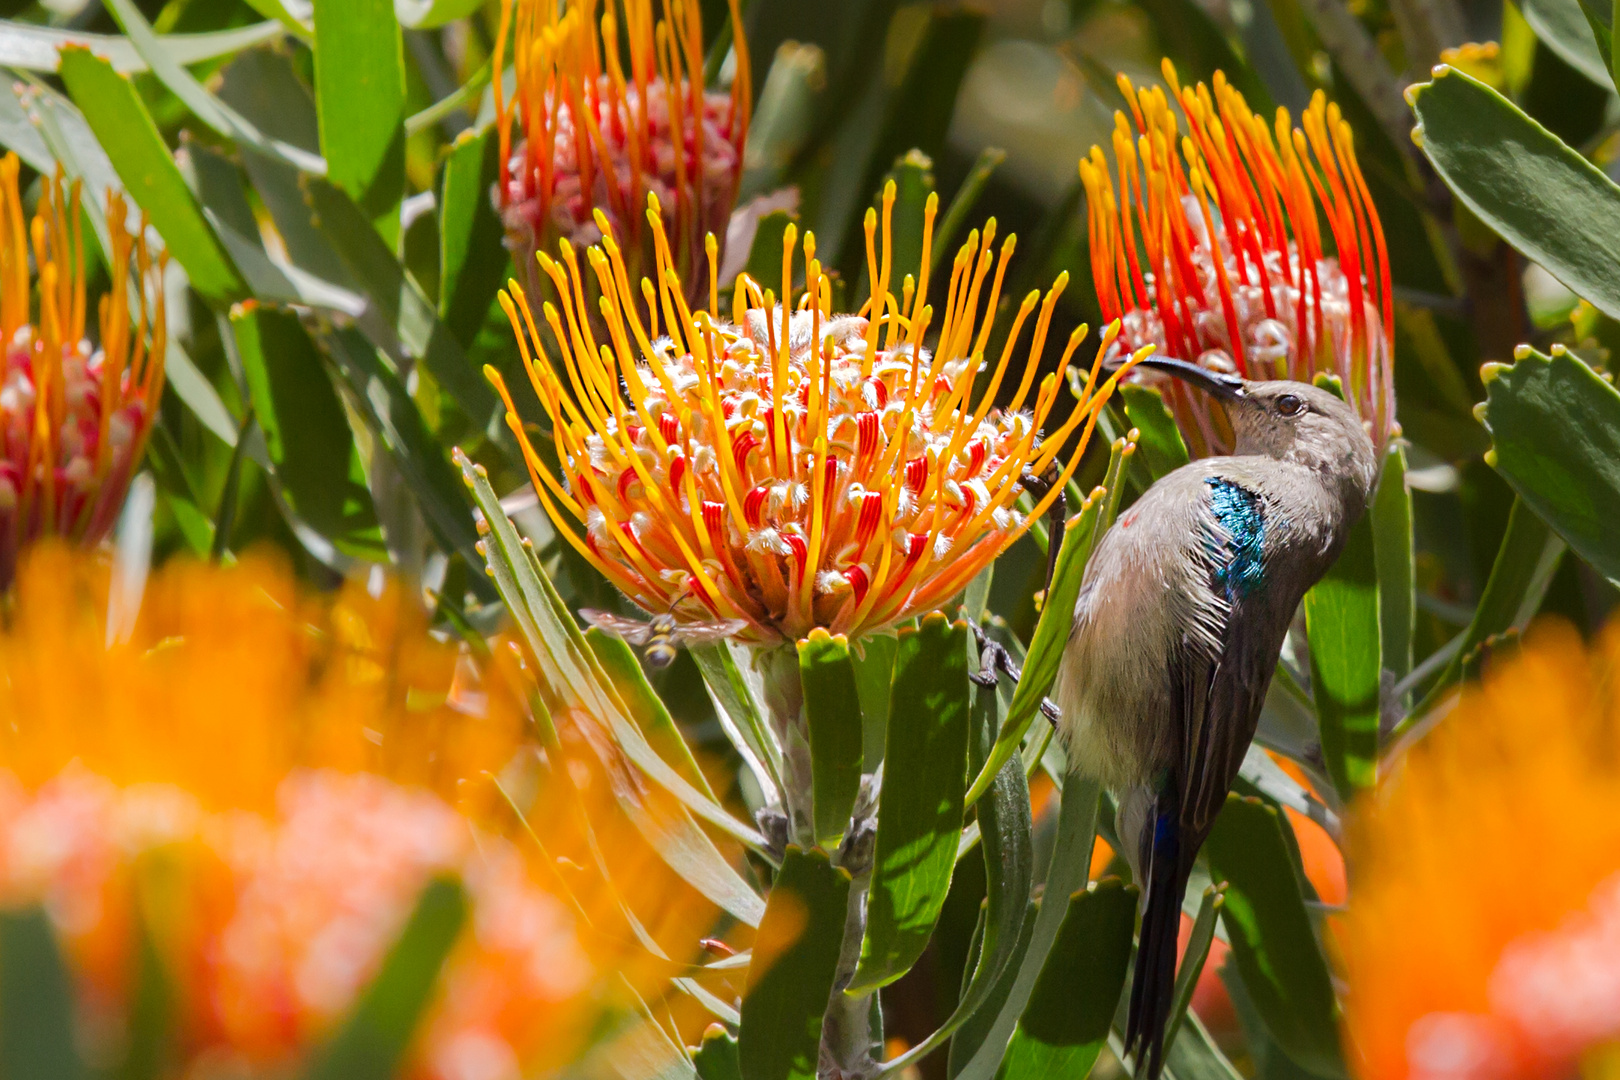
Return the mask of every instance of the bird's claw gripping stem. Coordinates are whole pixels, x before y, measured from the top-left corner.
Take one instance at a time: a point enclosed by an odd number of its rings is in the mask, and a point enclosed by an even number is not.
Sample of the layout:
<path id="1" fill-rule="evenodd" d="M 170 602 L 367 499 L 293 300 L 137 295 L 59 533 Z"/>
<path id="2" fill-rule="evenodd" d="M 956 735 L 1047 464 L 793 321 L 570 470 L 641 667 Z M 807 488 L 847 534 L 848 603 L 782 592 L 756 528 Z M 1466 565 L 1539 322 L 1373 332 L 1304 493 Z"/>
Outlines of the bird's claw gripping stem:
<path id="1" fill-rule="evenodd" d="M 997 685 L 1000 674 L 1005 673 L 1016 686 L 1022 676 L 1022 672 L 1006 648 L 988 637 L 982 628 L 976 625 L 973 628 L 979 650 L 981 663 L 979 671 L 970 673 L 969 678 L 979 686 L 992 688 Z M 1050 700 L 1043 698 L 1040 705 L 1040 714 L 1055 726 L 1060 718 L 1059 710 Z"/>

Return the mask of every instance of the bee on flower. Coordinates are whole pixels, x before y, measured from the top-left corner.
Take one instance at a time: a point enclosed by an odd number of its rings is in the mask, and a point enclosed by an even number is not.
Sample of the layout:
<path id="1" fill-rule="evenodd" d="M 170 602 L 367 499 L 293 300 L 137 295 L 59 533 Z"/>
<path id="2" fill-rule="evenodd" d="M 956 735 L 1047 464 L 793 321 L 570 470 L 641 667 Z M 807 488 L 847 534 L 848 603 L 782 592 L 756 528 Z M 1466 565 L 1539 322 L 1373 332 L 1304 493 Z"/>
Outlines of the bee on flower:
<path id="1" fill-rule="evenodd" d="M 817 627 L 855 639 L 944 604 L 1042 515 L 1072 474 L 1119 372 L 1099 383 L 1101 357 L 1118 333 L 1110 326 L 1086 378 L 1086 398 L 1060 423 L 1050 426 L 1061 385 L 1086 328 L 1069 335 L 1054 373 L 1035 379 L 1065 277 L 1024 297 L 994 362 L 985 357 L 1013 239 L 995 247 L 995 222 L 972 234 L 952 261 L 942 317 L 928 304 L 935 197 L 926 204 L 920 266 L 895 267 L 890 240 L 895 188 L 891 182 L 865 224 L 871 297 L 856 313 L 834 313 L 812 234 L 784 233 L 781 280 L 772 288 L 742 277 L 726 318 L 711 263 L 705 307 L 690 306 L 656 199 L 647 204 L 658 273 L 638 291 L 612 223 L 599 216 L 603 239 L 584 259 L 600 293 L 593 321 L 579 254 L 566 240 L 537 262 L 562 299 L 536 312 L 516 281 L 502 295 L 532 387 L 551 421 L 551 445 L 537 448 L 519 421 L 510 391 L 495 371 L 486 369 L 507 404 L 508 422 L 523 446 L 536 491 L 561 535 L 638 606 L 684 625 L 736 620 L 738 641 L 765 647 L 798 640 Z M 1016 506 L 1025 478 L 1061 474 L 1028 515 Z"/>
<path id="2" fill-rule="evenodd" d="M 1112 165 L 1100 146 L 1078 164 L 1087 199 L 1093 278 L 1104 318 L 1121 320 L 1120 348 L 1154 344 L 1161 354 L 1247 378 L 1313 381 L 1318 374 L 1337 376 L 1381 451 L 1394 431 L 1392 286 L 1383 229 L 1354 153 L 1352 132 L 1339 110 L 1318 91 L 1295 128 L 1284 108 L 1269 125 L 1217 71 L 1211 85 L 1182 86 L 1169 60 L 1163 62 L 1165 87 L 1136 87 L 1122 74 L 1118 85 L 1130 108 L 1116 113 Z M 1207 396 L 1144 370 L 1136 377 L 1158 381 L 1195 455 L 1229 452 L 1231 429 Z"/>
<path id="3" fill-rule="evenodd" d="M 1354 1073 L 1369 1080 L 1496 1080 L 1611 1075 L 1620 1054 L 1620 688 L 1620 629 L 1612 625 L 1588 647 L 1569 625 L 1553 620 L 1532 626 L 1519 655 L 1492 666 L 1437 727 L 1406 753 L 1390 776 L 1357 809 L 1350 834 L 1351 902 L 1339 937 L 1347 981 L 1345 1027 L 1359 1058 Z"/>
<path id="4" fill-rule="evenodd" d="M 100 540 L 115 522 L 154 421 L 163 386 L 166 325 L 161 281 L 165 257 L 151 258 L 142 228 L 133 238 L 125 227 L 127 207 L 121 195 L 110 191 L 107 202 L 109 287 L 98 310 L 99 348 L 86 337 L 87 299 L 79 182 L 65 185 L 60 174 L 44 182 L 32 222 L 25 224 L 18 184 L 20 165 L 14 154 L 0 160 L 0 365 L 0 590 L 10 585 L 21 550 L 43 535 L 59 535 L 90 545 Z"/>
<path id="5" fill-rule="evenodd" d="M 494 88 L 502 167 L 495 197 L 519 271 L 532 292 L 537 288 L 534 253 L 553 248 L 560 238 L 585 247 L 602 237 L 597 217 L 606 217 L 623 242 L 632 280 L 639 279 L 652 249 L 640 210 L 651 196 L 673 223 L 671 241 L 676 270 L 698 287 L 723 252 L 704 243 L 709 233 L 724 239 L 738 191 L 751 107 L 751 71 L 737 0 L 729 0 L 736 58 L 735 73 L 729 93 L 705 90 L 702 22 L 697 0 L 663 0 L 663 18 L 655 20 L 653 0 L 607 0 L 598 16 L 598 0 L 503 0 L 501 33 L 496 44 Z M 516 80 L 514 97 L 505 98 L 501 71 L 509 41 Z M 627 42 L 628 69 L 621 64 L 620 40 Z M 522 138 L 511 145 L 514 118 Z"/>

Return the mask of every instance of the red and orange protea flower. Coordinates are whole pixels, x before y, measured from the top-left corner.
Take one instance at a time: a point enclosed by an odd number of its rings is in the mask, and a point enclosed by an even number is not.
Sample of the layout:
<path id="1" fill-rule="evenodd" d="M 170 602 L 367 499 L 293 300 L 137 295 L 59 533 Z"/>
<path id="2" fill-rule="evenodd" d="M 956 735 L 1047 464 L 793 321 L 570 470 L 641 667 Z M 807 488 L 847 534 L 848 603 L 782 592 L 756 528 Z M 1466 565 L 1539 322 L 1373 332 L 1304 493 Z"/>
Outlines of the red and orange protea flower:
<path id="1" fill-rule="evenodd" d="M 520 671 L 504 648 L 489 663 L 431 637 L 420 605 L 397 586 L 373 595 L 358 581 L 327 598 L 304 595 L 287 567 L 251 553 L 231 568 L 172 562 L 150 576 L 134 618 L 109 620 L 109 568 L 98 558 L 47 542 L 27 553 L 0 630 L 0 906 L 43 905 L 72 973 L 82 1045 L 110 1068 L 127 1044 L 144 948 L 154 949 L 169 987 L 166 1052 L 176 1076 L 292 1074 L 324 1047 L 377 974 L 424 888 L 437 877 L 461 881 L 468 913 L 407 1056 L 391 1074 L 415 1080 L 552 1075 L 574 1063 L 613 1019 L 665 990 L 671 963 L 635 943 L 613 880 L 634 881 L 659 903 L 640 906 L 644 926 L 678 961 L 692 958 L 716 911 L 669 870 L 614 808 L 605 782 L 564 789 L 536 774 Z M 504 797 L 494 775 L 513 778 L 531 818 L 548 823 L 543 852 Z"/>
<path id="2" fill-rule="evenodd" d="M 616 236 L 603 219 L 604 242 L 587 253 L 608 341 L 596 337 L 578 258 L 570 244 L 539 263 L 565 302 L 542 308 L 558 353 L 549 355 L 524 291 L 514 282 L 503 296 L 533 388 L 551 419 L 556 470 L 530 442 L 504 385 L 493 372 L 541 499 L 561 534 L 631 599 L 652 613 L 671 611 L 679 621 L 742 620 L 741 641 L 764 646 L 801 638 L 816 626 L 855 637 L 944 604 L 1025 530 L 1029 519 L 1015 507 L 1025 473 L 1043 474 L 1067 452 L 1057 488 L 1032 508 L 1040 516 L 1076 466 L 1117 374 L 1098 386 L 1100 360 L 1118 330 L 1110 326 L 1086 383 L 1086 395 L 1066 420 L 1042 437 L 1084 326 L 1071 333 L 1054 374 L 1035 380 L 1063 279 L 1025 297 L 994 365 L 984 355 L 1013 241 L 993 252 L 995 221 L 971 235 L 953 261 L 942 320 L 927 302 L 934 198 L 926 208 L 921 264 L 896 293 L 890 241 L 893 183 L 884 192 L 879 256 L 877 212 L 869 211 L 865 227 L 872 297 L 855 315 L 834 315 L 811 233 L 804 236 L 802 274 L 812 286 L 794 299 L 799 253 L 793 227 L 785 234 L 780 295 L 744 277 L 734 293 L 730 321 L 721 316 L 718 286 L 711 268 L 707 308 L 689 308 L 655 204 L 648 211 L 657 245 L 657 285 L 644 281 L 638 298 Z M 1021 330 L 1039 306 L 1030 346 L 1020 351 Z"/>
<path id="3" fill-rule="evenodd" d="M 161 257 L 155 265 L 141 236 L 131 237 L 125 229 L 126 206 L 120 194 L 108 193 L 109 285 L 99 310 L 100 349 L 85 338 L 86 288 L 78 182 L 66 191 L 60 176 L 44 184 L 31 226 L 25 226 L 18 186 L 19 162 L 10 154 L 0 164 L 0 361 L 0 589 L 10 583 L 20 549 L 41 535 L 56 534 L 93 544 L 115 522 L 154 419 L 164 377 L 165 319 L 161 283 Z M 38 283 L 37 316 L 31 302 L 30 246 Z"/>
<path id="4" fill-rule="evenodd" d="M 752 103 L 749 61 L 736 0 L 730 0 L 737 63 L 730 93 L 709 93 L 704 88 L 701 20 L 697 0 L 663 0 L 664 18 L 654 23 L 653 0 L 608 0 L 599 17 L 597 0 L 517 0 L 511 40 L 517 88 L 512 101 L 505 100 L 500 76 L 514 0 L 503 0 L 502 29 L 495 51 L 495 101 L 501 144 L 501 177 L 496 195 L 519 271 L 534 291 L 534 252 L 552 249 L 559 238 L 585 247 L 601 238 L 596 215 L 604 214 L 626 246 L 625 257 L 636 278 L 650 252 L 641 211 L 651 195 L 672 222 L 675 269 L 701 288 L 705 265 L 719 259 L 719 249 L 704 246 L 708 234 L 723 238 L 737 194 Z M 522 131 L 516 150 L 511 147 L 513 112 Z M 621 66 L 620 41 L 627 43 L 629 68 Z"/>
<path id="5" fill-rule="evenodd" d="M 1182 87 L 1168 60 L 1162 68 L 1171 93 L 1159 87 L 1137 89 L 1122 75 L 1118 81 L 1131 113 L 1116 112 L 1113 145 L 1116 180 L 1100 147 L 1078 166 L 1087 193 L 1092 270 L 1103 316 L 1122 321 L 1121 346 L 1155 345 L 1165 354 L 1246 378 L 1312 380 L 1321 373 L 1336 375 L 1381 448 L 1394 429 L 1392 293 L 1387 253 L 1380 221 L 1356 160 L 1350 127 L 1318 91 L 1296 129 L 1282 108 L 1271 125 L 1250 110 L 1242 95 L 1217 72 L 1212 86 Z M 1164 389 L 1196 454 L 1230 450 L 1230 430 L 1203 395 L 1171 381 Z M 1171 98 L 1187 124 L 1183 135 Z"/>
<path id="6" fill-rule="evenodd" d="M 1612 626 L 1589 649 L 1569 625 L 1554 621 L 1533 626 L 1520 654 L 1468 691 L 1444 722 L 1412 749 L 1352 818 L 1350 907 L 1342 929 L 1342 960 L 1349 982 L 1345 1023 L 1358 1058 L 1354 1072 L 1367 1080 L 1498 1080 L 1609 1075 L 1620 1052 L 1620 682 L 1620 632 Z"/>

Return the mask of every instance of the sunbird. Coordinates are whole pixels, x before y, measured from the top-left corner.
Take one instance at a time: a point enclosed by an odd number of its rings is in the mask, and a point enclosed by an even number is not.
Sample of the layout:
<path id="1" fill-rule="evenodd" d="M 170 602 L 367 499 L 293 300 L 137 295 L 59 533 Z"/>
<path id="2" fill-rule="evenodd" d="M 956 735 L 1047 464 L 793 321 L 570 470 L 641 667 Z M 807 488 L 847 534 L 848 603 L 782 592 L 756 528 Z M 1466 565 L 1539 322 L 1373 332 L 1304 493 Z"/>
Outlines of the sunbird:
<path id="1" fill-rule="evenodd" d="M 1142 364 L 1184 380 L 1223 400 L 1235 435 L 1235 453 L 1192 461 L 1156 481 L 1103 536 L 1087 564 L 1054 694 L 1070 759 L 1116 795 L 1118 836 L 1143 892 L 1143 910 L 1124 1042 L 1143 1077 L 1157 1078 L 1164 1058 L 1163 1036 L 1174 994 L 1179 920 L 1190 871 L 1245 757 L 1289 626 L 1305 594 L 1331 567 L 1372 497 L 1381 463 L 1354 408 L 1325 389 L 1294 381 L 1250 381 L 1173 359 L 1148 358 Z"/>

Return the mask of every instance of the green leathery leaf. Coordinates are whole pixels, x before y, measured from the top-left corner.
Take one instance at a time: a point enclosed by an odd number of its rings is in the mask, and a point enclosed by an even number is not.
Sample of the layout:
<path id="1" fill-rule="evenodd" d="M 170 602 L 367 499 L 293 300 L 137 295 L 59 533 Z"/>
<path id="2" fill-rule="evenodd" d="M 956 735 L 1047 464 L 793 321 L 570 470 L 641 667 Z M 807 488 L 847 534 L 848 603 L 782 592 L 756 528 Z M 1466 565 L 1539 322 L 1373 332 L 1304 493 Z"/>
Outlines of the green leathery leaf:
<path id="1" fill-rule="evenodd" d="M 133 74 L 148 70 L 147 62 L 131 41 L 121 36 L 83 32 L 0 19 L 0 66 L 39 72 L 57 72 L 60 65 L 59 49 L 68 45 L 80 45 L 107 59 L 118 73 Z M 155 40 L 170 58 L 182 65 L 196 64 L 275 40 L 285 32 L 283 26 L 267 21 L 230 29 L 209 32 L 158 35 Z"/>
<path id="2" fill-rule="evenodd" d="M 490 531 L 480 545 L 482 558 L 530 650 L 542 688 L 570 710 L 569 720 L 588 730 L 587 744 L 602 762 L 618 805 L 660 856 L 686 882 L 746 925 L 757 927 L 765 905 L 693 820 L 693 813 L 763 855 L 765 839 L 694 788 L 658 755 L 624 712 L 624 706 L 536 557 L 529 553 L 490 485 L 486 472 L 457 450 L 457 462 Z M 632 763 L 651 784 L 642 784 L 627 774 Z M 655 788 L 669 794 L 675 803 L 657 797 Z"/>
<path id="3" fill-rule="evenodd" d="M 1314 933 L 1280 812 L 1259 800 L 1230 795 L 1204 847 L 1214 879 L 1228 882 L 1221 917 L 1243 982 L 1276 1042 L 1295 1062 L 1325 1077 L 1345 1074 L 1339 1044 L 1338 1009 L 1327 964 Z"/>
<path id="4" fill-rule="evenodd" d="M 221 305 L 247 296 L 246 283 L 213 232 L 134 87 L 108 63 L 81 47 L 72 46 L 62 49 L 61 78 L 135 204 L 145 210 L 174 258 L 184 267 L 193 287 L 210 302 Z"/>
<path id="5" fill-rule="evenodd" d="M 1191 1005 L 1193 995 L 1209 954 L 1214 938 L 1217 917 L 1224 900 L 1220 887 L 1213 884 L 1205 887 L 1188 941 L 1176 974 L 1171 1008 L 1164 1030 L 1164 1042 L 1166 1046 L 1173 1044 Z"/>
<path id="6" fill-rule="evenodd" d="M 1620 188 L 1581 156 L 1491 88 L 1457 70 L 1441 64 L 1433 80 L 1407 90 L 1419 123 L 1413 135 L 1444 180 L 1473 213 L 1515 248 L 1538 263 L 1577 294 L 1611 317 L 1620 317 L 1620 263 L 1616 262 L 1612 237 L 1620 234 Z"/>
<path id="7" fill-rule="evenodd" d="M 248 448 L 254 438 L 256 427 L 256 415 L 250 406 L 243 417 L 229 461 L 213 521 L 213 530 L 209 556 L 212 561 L 219 562 L 231 549 L 232 534 L 238 510 L 238 500 L 243 471 L 248 459 Z"/>
<path id="8" fill-rule="evenodd" d="M 863 749 L 862 717 L 859 693 L 847 640 L 843 634 L 835 636 L 818 627 L 796 646 L 811 750 L 814 828 L 817 844 L 831 848 L 847 829 L 860 786 Z"/>
<path id="9" fill-rule="evenodd" d="M 1520 9 L 1525 19 L 1540 40 L 1569 65 L 1600 86 L 1607 87 L 1612 83 L 1607 62 L 1599 46 L 1592 23 L 1584 12 L 1581 0 L 1521 0 Z"/>
<path id="10" fill-rule="evenodd" d="M 1522 358 L 1511 366 L 1490 365 L 1482 372 L 1488 397 L 1480 416 L 1492 437 L 1493 447 L 1486 459 L 1525 502 L 1558 533 L 1580 557 L 1612 581 L 1620 581 L 1620 535 L 1615 528 L 1620 502 L 1620 396 L 1620 392 L 1569 351 L 1555 345 L 1552 356 L 1521 348 Z"/>
<path id="11" fill-rule="evenodd" d="M 699 668 L 723 728 L 741 755 L 751 758 L 780 795 L 781 790 L 782 760 L 780 749 L 770 731 L 763 710 L 729 644 L 721 642 L 707 646 L 689 646 L 688 651 Z"/>
<path id="12" fill-rule="evenodd" d="M 360 995 L 347 1019 L 305 1072 L 305 1080 L 388 1080 L 403 1057 L 416 1027 L 432 999 L 439 972 L 466 920 L 468 901 L 461 883 L 452 876 L 435 877 L 424 887 L 405 926 L 383 960 L 380 969 Z"/>
<path id="13" fill-rule="evenodd" d="M 1416 610 L 1413 517 L 1412 497 L 1406 481 L 1408 467 L 1404 446 L 1395 444 L 1386 451 L 1380 482 L 1369 511 L 1373 529 L 1378 588 L 1382 664 L 1398 681 L 1406 677 L 1412 668 Z"/>
<path id="14" fill-rule="evenodd" d="M 837 971 L 851 880 L 848 871 L 832 865 L 824 851 L 789 847 L 773 884 L 755 942 L 742 1002 L 737 1056 L 743 1080 L 812 1080 L 816 1077 L 824 1015 Z"/>
<path id="15" fill-rule="evenodd" d="M 1042 903 L 1036 910 L 1028 944 L 1005 999 L 999 1006 L 999 1014 L 974 1055 L 955 1073 L 955 1080 L 989 1080 L 997 1074 L 1009 1038 L 1016 1038 L 1015 1029 L 1032 1004 L 1045 969 L 1055 961 L 1049 959 L 1069 911 L 1066 905 Z M 1096 830 L 1100 785 L 1077 769 L 1069 769 L 1062 778 L 1057 831 L 1044 878 L 1044 895 L 1055 898 L 1086 889 Z M 1123 943 L 1128 955 L 1131 922 L 1128 915 Z"/>
<path id="16" fill-rule="evenodd" d="M 1506 530 L 1479 602 L 1459 646 L 1439 678 L 1401 726 L 1402 731 L 1414 719 L 1428 712 L 1463 674 L 1465 661 L 1478 647 L 1496 635 L 1523 629 L 1539 608 L 1566 545 L 1521 496 L 1516 496 L 1510 509 Z"/>
<path id="17" fill-rule="evenodd" d="M 884 784 L 880 795 L 867 923 L 859 965 L 848 990 L 867 993 L 899 978 L 914 964 L 929 941 L 949 889 L 962 822 L 970 730 L 971 686 L 968 676 L 968 629 L 965 623 L 950 623 L 940 613 L 931 613 L 914 629 L 901 629 L 895 660 L 885 752 Z"/>
<path id="18" fill-rule="evenodd" d="M 1324 577 L 1305 594 L 1304 609 L 1312 672 L 1312 690 L 1320 728 L 1324 763 L 1340 796 L 1346 800 L 1376 780 L 1381 678 L 1381 634 L 1374 534 L 1370 515 L 1363 515 L 1350 531 L 1342 552 Z"/>
<path id="19" fill-rule="evenodd" d="M 248 303 L 233 310 L 230 320 L 256 414 L 275 473 L 296 515 L 347 554 L 376 561 L 388 560 L 349 422 L 315 345 L 295 314 Z"/>
<path id="20" fill-rule="evenodd" d="M 1006 1080 L 1084 1080 L 1105 1045 L 1129 966 L 1138 890 L 1109 877 L 1092 888 L 1073 892 L 1062 909 L 1061 924 L 1007 1049 L 997 1077 Z M 1042 903 L 1059 909 L 1058 893 Z"/>
<path id="21" fill-rule="evenodd" d="M 1243 1080 L 1243 1074 L 1238 1071 L 1219 1048 L 1195 1012 L 1188 1011 L 1185 1016 L 1179 1037 L 1169 1046 L 1166 1056 L 1168 1071 L 1177 1080 Z M 1287 1071 L 1270 1062 L 1268 1069 L 1260 1074 L 1265 1080 L 1281 1080 L 1285 1077 L 1300 1080 L 1314 1076 L 1285 1059 Z"/>
<path id="22" fill-rule="evenodd" d="M 742 1080 L 738 1044 L 738 1039 L 732 1035 L 720 1024 L 710 1024 L 703 1033 L 701 1044 L 692 1054 L 692 1061 L 700 1080 Z"/>
<path id="23" fill-rule="evenodd" d="M 695 788 L 713 800 L 719 802 L 666 707 L 648 682 L 633 650 L 622 640 L 593 627 L 585 631 L 585 640 L 629 711 L 631 716 L 653 749 Z"/>
<path id="24" fill-rule="evenodd" d="M 469 347 L 483 325 L 492 299 L 509 269 L 510 260 L 502 256 L 503 227 L 489 195 L 499 176 L 499 134 L 491 127 L 480 134 L 462 133 L 445 157 L 439 191 L 440 277 L 438 316 L 463 347 Z"/>
<path id="25" fill-rule="evenodd" d="M 87 1073 L 75 1049 L 73 988 L 62 952 L 45 909 L 35 906 L 11 910 L 0 910 L 0 1076 L 76 1080 Z"/>
<path id="26" fill-rule="evenodd" d="M 767 214 L 759 220 L 743 271 L 763 289 L 780 291 L 781 285 L 784 234 L 788 226 L 797 222 L 798 216 L 783 210 L 776 210 Z"/>
<path id="27" fill-rule="evenodd" d="M 1176 420 L 1157 388 L 1124 382 L 1120 388 L 1127 420 L 1139 431 L 1137 460 L 1147 469 L 1152 479 L 1156 480 L 1191 460 Z"/>
<path id="28" fill-rule="evenodd" d="M 1087 500 L 1078 514 L 1067 522 L 1050 586 L 1039 616 L 1022 675 L 1005 719 L 988 758 L 966 795 L 966 803 L 971 806 L 988 788 L 998 769 L 1014 755 L 1055 679 L 1073 626 L 1074 609 L 1089 557 L 1098 539 L 1112 524 L 1118 505 L 1123 471 L 1136 446 L 1122 439 L 1114 441 L 1102 493 Z"/>
<path id="29" fill-rule="evenodd" d="M 402 31 L 391 0 L 324 0 L 315 7 L 314 31 L 315 79 L 321 150 L 328 164 L 328 178 L 360 207 L 391 250 L 399 242 L 399 208 L 405 189 L 405 149 L 406 87 Z"/>
<path id="30" fill-rule="evenodd" d="M 368 299 L 366 310 L 355 320 L 367 337 L 401 363 L 408 357 L 418 359 L 467 414 L 482 426 L 493 414 L 497 405 L 496 393 L 466 357 L 451 331 L 437 317 L 436 309 L 402 267 L 389 245 L 345 192 L 332 183 L 315 177 L 304 177 L 303 184 L 320 231 L 331 244 Z"/>
<path id="31" fill-rule="evenodd" d="M 919 150 L 911 149 L 896 160 L 887 178 L 896 184 L 896 197 L 891 220 L 891 255 L 894 278 L 890 283 L 890 289 L 899 295 L 905 274 L 914 272 L 921 265 L 923 229 L 927 202 L 936 190 L 932 160 Z"/>
<path id="32" fill-rule="evenodd" d="M 852 655 L 863 724 L 863 772 L 874 773 L 883 759 L 889 714 L 891 688 L 899 639 L 892 634 L 885 633 L 864 638 Z"/>

